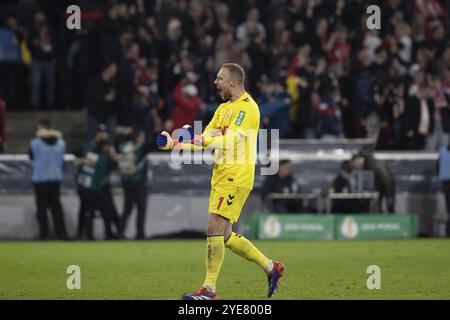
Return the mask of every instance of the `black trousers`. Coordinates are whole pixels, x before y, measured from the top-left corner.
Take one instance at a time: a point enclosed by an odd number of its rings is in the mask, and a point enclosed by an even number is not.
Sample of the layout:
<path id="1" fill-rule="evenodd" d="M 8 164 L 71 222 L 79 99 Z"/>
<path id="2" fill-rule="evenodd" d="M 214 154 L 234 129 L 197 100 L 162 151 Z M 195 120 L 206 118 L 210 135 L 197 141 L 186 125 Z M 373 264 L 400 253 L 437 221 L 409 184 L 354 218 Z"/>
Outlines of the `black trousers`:
<path id="1" fill-rule="evenodd" d="M 443 181 L 442 184 L 442 188 L 445 198 L 446 207 L 447 215 L 446 237 L 450 237 L 450 181 Z"/>
<path id="2" fill-rule="evenodd" d="M 67 235 L 62 206 L 60 200 L 60 182 L 55 181 L 53 182 L 47 182 L 33 183 L 35 195 L 35 199 L 37 208 L 37 218 L 40 230 L 40 238 L 44 240 L 49 238 L 49 230 L 47 213 L 47 209 L 50 209 L 53 220 L 56 236 L 58 239 L 67 240 Z"/>
<path id="3" fill-rule="evenodd" d="M 88 239 L 93 240 L 93 221 L 96 211 L 100 211 L 104 221 L 106 239 L 113 239 L 117 238 L 116 234 L 112 230 L 112 221 L 114 206 L 106 193 L 101 190 L 91 190 L 83 187 L 79 187 L 78 192 L 80 199 L 79 224 L 78 225 L 78 237 L 82 237 L 85 228 L 86 230 Z"/>
<path id="4" fill-rule="evenodd" d="M 383 199 L 387 200 L 386 201 L 387 212 L 390 213 L 395 213 L 395 194 L 390 193 L 386 193 L 382 191 L 380 191 L 379 199 L 378 203 L 380 211 L 382 211 L 382 207 Z"/>
<path id="5" fill-rule="evenodd" d="M 77 237 L 78 239 L 82 239 L 85 233 L 87 226 L 88 220 L 89 220 L 94 217 L 95 211 L 94 213 L 88 212 L 87 207 L 85 201 L 82 201 L 82 197 L 81 195 L 80 188 L 78 188 L 78 194 L 80 201 L 79 211 L 78 216 L 78 226 Z M 93 235 L 91 234 L 92 235 L 87 235 L 90 240 L 93 240 Z"/>
<path id="6" fill-rule="evenodd" d="M 126 229 L 127 221 L 133 209 L 135 204 L 137 208 L 136 231 L 137 229 L 136 238 L 141 239 L 145 238 L 145 233 L 144 229 L 145 223 L 147 200 L 147 191 L 145 181 L 134 181 L 124 180 L 123 185 L 125 197 L 123 214 L 120 220 L 119 227 L 119 233 L 122 237 Z"/>
<path id="7" fill-rule="evenodd" d="M 112 222 L 115 226 L 117 231 L 119 228 L 120 218 L 114 202 L 111 186 L 108 184 L 106 184 L 102 189 L 102 190 L 108 198 L 112 206 L 111 209 L 111 216 Z"/>
<path id="8" fill-rule="evenodd" d="M 26 81 L 28 74 L 27 67 L 23 63 L 15 62 L 13 63 L 0 63 L 0 94 L 4 99 L 7 105 L 9 110 L 24 109 L 28 105 L 29 105 L 26 85 Z"/>

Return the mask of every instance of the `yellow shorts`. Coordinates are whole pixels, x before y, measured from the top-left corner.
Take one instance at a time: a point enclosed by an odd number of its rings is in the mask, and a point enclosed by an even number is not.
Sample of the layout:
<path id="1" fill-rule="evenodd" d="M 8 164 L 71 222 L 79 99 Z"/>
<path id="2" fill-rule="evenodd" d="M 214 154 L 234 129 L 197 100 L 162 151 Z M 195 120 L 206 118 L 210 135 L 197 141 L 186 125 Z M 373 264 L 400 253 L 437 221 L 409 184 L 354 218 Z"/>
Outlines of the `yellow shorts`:
<path id="1" fill-rule="evenodd" d="M 209 213 L 217 214 L 229 220 L 230 223 L 234 224 L 238 220 L 246 200 L 250 194 L 251 190 L 229 185 L 218 185 L 212 187 L 209 202 Z"/>

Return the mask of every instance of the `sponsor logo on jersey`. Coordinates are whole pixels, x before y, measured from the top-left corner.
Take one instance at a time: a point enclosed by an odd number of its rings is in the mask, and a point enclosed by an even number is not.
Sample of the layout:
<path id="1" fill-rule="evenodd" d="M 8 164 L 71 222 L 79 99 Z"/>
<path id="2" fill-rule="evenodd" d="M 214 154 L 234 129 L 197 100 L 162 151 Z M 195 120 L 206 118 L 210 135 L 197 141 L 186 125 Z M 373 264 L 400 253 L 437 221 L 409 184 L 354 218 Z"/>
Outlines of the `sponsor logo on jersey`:
<path id="1" fill-rule="evenodd" d="M 241 125 L 242 122 L 245 116 L 246 112 L 244 111 L 240 111 L 235 123 L 235 125 L 239 125 L 237 126 Z"/>

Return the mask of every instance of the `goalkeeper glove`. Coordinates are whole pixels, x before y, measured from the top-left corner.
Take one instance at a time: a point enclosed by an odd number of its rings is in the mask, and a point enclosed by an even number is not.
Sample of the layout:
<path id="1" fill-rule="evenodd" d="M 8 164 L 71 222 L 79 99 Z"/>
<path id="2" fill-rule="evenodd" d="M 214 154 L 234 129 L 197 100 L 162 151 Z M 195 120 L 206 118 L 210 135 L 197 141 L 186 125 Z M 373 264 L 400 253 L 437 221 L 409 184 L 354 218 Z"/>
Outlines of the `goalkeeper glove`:
<path id="1" fill-rule="evenodd" d="M 181 143 L 191 143 L 197 146 L 202 146 L 204 143 L 205 138 L 201 135 L 194 135 L 194 133 L 193 128 L 189 125 L 184 125 L 183 127 L 179 129 L 180 131 L 180 136 L 178 140 Z"/>
<path id="2" fill-rule="evenodd" d="M 173 149 L 174 145 L 174 142 L 169 133 L 165 131 L 162 131 L 158 136 L 156 142 L 158 148 L 162 150 L 169 150 Z"/>
<path id="3" fill-rule="evenodd" d="M 187 143 L 191 143 L 191 142 L 194 137 L 194 133 L 193 128 L 189 125 L 184 125 L 183 127 L 179 129 L 180 135 L 179 139 L 177 140 L 180 142 Z"/>

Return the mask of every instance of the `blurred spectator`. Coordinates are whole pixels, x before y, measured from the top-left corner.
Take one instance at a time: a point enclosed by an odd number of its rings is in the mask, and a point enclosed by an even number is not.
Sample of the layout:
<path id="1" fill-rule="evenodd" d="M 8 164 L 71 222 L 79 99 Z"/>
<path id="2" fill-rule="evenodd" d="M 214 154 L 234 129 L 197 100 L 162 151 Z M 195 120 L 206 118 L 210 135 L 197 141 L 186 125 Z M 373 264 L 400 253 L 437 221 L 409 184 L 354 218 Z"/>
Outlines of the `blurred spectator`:
<path id="1" fill-rule="evenodd" d="M 252 39 L 247 49 L 248 57 L 252 63 L 252 67 L 247 71 L 248 78 L 247 76 L 248 87 L 251 92 L 257 92 L 257 83 L 260 78 L 266 75 L 269 69 L 269 48 L 264 40 L 262 36 L 258 36 Z M 280 37 L 278 44 L 281 50 L 287 50 L 286 45 L 290 42 L 289 35 L 289 31 L 283 30 Z"/>
<path id="2" fill-rule="evenodd" d="M 134 91 L 128 117 L 130 121 L 122 121 L 133 126 L 139 130 L 143 130 L 146 134 L 147 139 L 152 140 L 155 134 L 161 132 L 162 114 L 165 112 L 164 107 L 164 100 L 160 98 L 158 87 L 158 80 L 157 65 L 153 62 L 148 62 L 145 58 L 140 59 L 138 70 L 136 70 L 133 82 Z"/>
<path id="3" fill-rule="evenodd" d="M 221 32 L 216 40 L 215 53 L 214 60 L 215 58 L 215 70 L 219 70 L 222 65 L 227 62 L 233 61 L 241 65 L 245 70 L 250 69 L 251 63 L 249 56 L 246 50 L 248 42 L 242 41 L 235 41 L 234 36 L 234 27 L 229 24 L 225 24 L 222 29 Z"/>
<path id="4" fill-rule="evenodd" d="M 26 65 L 30 65 L 30 53 L 26 45 L 25 36 L 25 30 L 19 24 L 15 16 L 8 16 L 4 22 L 4 27 L 0 25 L 0 89 L 2 89 L 0 92 L 10 109 L 24 108 L 27 102 L 25 98 L 26 90 Z"/>
<path id="5" fill-rule="evenodd" d="M 437 151 L 449 145 L 450 119 L 450 92 L 445 92 L 442 82 L 440 77 L 429 77 L 430 81 L 430 93 L 434 103 L 435 108 L 432 116 L 434 120 L 434 125 L 432 133 L 427 137 L 426 146 L 426 150 L 433 151 Z"/>
<path id="6" fill-rule="evenodd" d="M 448 46 L 448 35 L 446 35 L 445 29 L 441 21 L 434 21 L 431 25 L 431 36 L 429 40 L 428 40 L 426 44 L 428 48 L 432 51 L 434 56 L 439 58 L 440 57 L 441 57 L 443 53 Z"/>
<path id="7" fill-rule="evenodd" d="M 327 77 L 327 63 L 323 57 L 317 60 L 316 65 L 312 65 L 310 55 L 311 49 L 309 45 L 305 44 L 298 49 L 297 53 L 291 60 L 289 68 L 289 74 L 286 79 L 287 90 L 292 98 L 291 118 L 295 132 L 298 132 L 297 137 L 306 138 L 314 138 L 316 134 L 317 118 L 317 113 L 312 102 L 312 96 L 313 90 L 319 87 L 322 80 Z"/>
<path id="8" fill-rule="evenodd" d="M 415 83 L 416 81 L 417 83 L 416 78 L 423 74 L 427 71 L 429 64 L 430 61 L 432 57 L 432 54 L 430 50 L 424 46 L 421 46 L 417 48 L 415 55 L 415 62 L 410 66 L 409 71 L 409 75 L 413 77 Z"/>
<path id="9" fill-rule="evenodd" d="M 376 30 L 370 30 L 365 33 L 364 36 L 363 44 L 368 56 L 368 60 L 372 63 L 375 62 L 376 58 L 376 54 L 377 50 L 381 47 L 383 41 L 382 40 L 379 35 L 379 31 L 375 29 Z"/>
<path id="10" fill-rule="evenodd" d="M 329 81 L 322 84 L 317 93 L 313 93 L 312 98 L 313 104 L 319 115 L 319 119 L 317 136 L 324 138 L 336 138 L 343 137 L 343 128 L 340 108 L 339 105 L 341 98 L 337 87 L 331 81 Z"/>
<path id="11" fill-rule="evenodd" d="M 450 71 L 450 47 L 448 47 L 443 54 L 442 59 L 442 66 L 446 71 Z M 447 89 L 448 87 L 448 81 L 447 83 Z"/>
<path id="12" fill-rule="evenodd" d="M 64 219 L 63 209 L 60 200 L 60 184 L 63 178 L 63 160 L 66 146 L 60 131 L 50 130 L 50 124 L 46 119 L 39 123 L 35 138 L 32 139 L 30 146 L 30 156 L 32 163 L 32 180 L 35 194 L 37 211 L 37 217 L 39 224 L 41 240 L 47 240 L 50 236 L 48 224 L 47 209 L 50 209 L 57 239 L 63 240 L 67 240 L 67 234 Z"/>
<path id="13" fill-rule="evenodd" d="M 261 193 L 263 202 L 267 201 L 267 196 L 272 193 L 281 193 L 286 194 L 297 193 L 300 191 L 297 183 L 293 175 L 293 163 L 289 160 L 281 160 L 279 164 L 279 169 L 277 174 L 267 176 L 264 182 Z M 302 211 L 302 204 L 301 200 L 293 199 L 285 200 L 275 199 L 272 206 L 273 212 L 288 213 L 296 213 Z"/>
<path id="14" fill-rule="evenodd" d="M 165 110 L 167 117 L 172 112 L 175 106 L 174 97 L 175 89 L 179 83 L 187 79 L 189 81 L 193 83 L 198 79 L 198 77 L 195 71 L 194 57 L 186 50 L 182 50 L 179 54 L 179 60 L 175 61 L 170 67 L 169 74 L 168 74 L 171 80 L 170 89 L 170 95 L 166 97 L 167 103 Z"/>
<path id="15" fill-rule="evenodd" d="M 119 66 L 118 71 L 117 83 L 118 89 L 118 113 L 117 115 L 119 124 L 130 123 L 131 107 L 134 91 L 135 92 L 134 82 L 135 76 L 139 69 L 140 65 L 143 66 L 145 62 L 140 62 L 140 47 L 137 42 L 131 42 L 125 49 L 124 59 Z"/>
<path id="16" fill-rule="evenodd" d="M 416 12 L 413 17 L 412 28 L 412 35 L 414 42 L 417 46 L 423 45 L 426 41 L 427 37 L 427 27 L 425 18 L 422 12 Z"/>
<path id="17" fill-rule="evenodd" d="M 427 84 L 421 83 L 418 87 L 417 93 L 413 96 L 408 98 L 405 103 L 405 109 L 402 118 L 401 128 L 402 132 L 402 139 L 401 143 L 404 149 L 409 150 L 424 150 L 427 136 L 434 131 L 434 103 L 430 96 L 430 91 Z"/>
<path id="18" fill-rule="evenodd" d="M 348 71 L 350 60 L 352 47 L 348 40 L 348 32 L 345 26 L 339 25 L 336 29 L 331 35 L 327 45 L 328 49 L 329 59 L 332 70 L 339 76 L 345 75 Z"/>
<path id="19" fill-rule="evenodd" d="M 266 37 L 266 33 L 264 25 L 259 21 L 259 9 L 255 7 L 250 9 L 247 13 L 245 21 L 237 27 L 236 32 L 236 36 L 237 40 L 242 41 L 249 41 L 254 38 L 259 37 L 263 39 Z"/>
<path id="20" fill-rule="evenodd" d="M 119 3 L 112 3 L 108 6 L 106 16 L 102 23 L 101 28 L 101 39 L 102 53 L 106 60 L 113 61 L 118 61 L 120 57 L 121 48 L 120 47 L 119 37 L 121 32 L 124 27 L 124 22 L 119 17 Z"/>
<path id="21" fill-rule="evenodd" d="M 7 63 L 20 62 L 22 58 L 21 55 L 21 41 L 24 37 L 22 29 L 18 25 L 16 18 L 12 16 L 8 16 L 4 22 L 4 26 L 0 27 L 0 63 Z"/>
<path id="22" fill-rule="evenodd" d="M 6 147 L 6 104 L 0 95 L 0 153 L 4 152 Z"/>
<path id="23" fill-rule="evenodd" d="M 447 214 L 447 225 L 446 236 L 450 238 L 450 145 L 443 147 L 439 150 L 439 157 L 437 165 L 437 171 L 438 179 L 441 183 L 443 192 L 445 197 L 445 201 Z"/>
<path id="24" fill-rule="evenodd" d="M 323 17 L 320 17 L 315 25 L 314 31 L 311 35 L 308 41 L 311 47 L 311 52 L 313 56 L 316 55 L 326 54 L 327 50 L 328 40 L 328 34 L 329 24 L 327 18 Z"/>
<path id="25" fill-rule="evenodd" d="M 374 172 L 375 184 L 375 188 L 379 193 L 379 209 L 383 211 L 383 202 L 385 201 L 387 212 L 391 213 L 395 213 L 395 177 L 390 168 L 383 161 L 375 159 L 372 152 L 363 150 L 353 156 L 350 162 L 351 170 L 366 170 Z"/>
<path id="26" fill-rule="evenodd" d="M 145 59 L 154 60 L 157 58 L 157 53 L 156 48 L 157 44 L 156 42 L 155 35 L 153 35 L 151 29 L 145 26 L 139 26 L 137 32 L 137 37 L 136 41 L 140 48 L 141 54 L 141 56 L 147 58 Z"/>
<path id="27" fill-rule="evenodd" d="M 340 167 L 340 171 L 334 180 L 330 188 L 329 189 L 329 193 L 351 193 L 355 192 L 354 187 L 355 183 L 354 178 L 352 175 L 352 169 L 350 161 L 346 160 L 341 163 Z M 332 202 L 332 207 L 331 209 L 333 213 L 347 213 L 368 212 L 369 203 L 365 200 L 355 199 L 334 199 Z"/>
<path id="28" fill-rule="evenodd" d="M 279 130 L 279 137 L 283 139 L 288 138 L 291 132 L 291 125 L 289 120 L 288 122 L 291 102 L 291 97 L 283 86 L 283 85 L 277 82 L 273 83 L 269 82 L 266 77 L 260 84 L 261 94 L 257 100 L 259 105 L 261 120 L 262 118 L 261 124 L 267 128 Z"/>
<path id="29" fill-rule="evenodd" d="M 45 85 L 46 103 L 47 109 L 52 109 L 55 105 L 55 79 L 56 75 L 55 46 L 55 37 L 52 29 L 47 22 L 47 17 L 45 13 L 41 11 L 37 11 L 34 16 L 34 25 L 30 31 L 29 40 L 29 45 L 32 56 L 31 73 L 31 102 L 34 109 L 39 109 L 42 105 L 41 97 L 42 83 Z"/>
<path id="30" fill-rule="evenodd" d="M 415 96 L 419 84 L 432 77 L 440 81 L 443 92 L 450 89 L 450 61 L 448 19 L 449 3 L 441 0 L 391 0 L 378 3 L 382 13 L 380 30 L 368 30 L 366 9 L 370 2 L 357 0 L 291 0 L 245 1 L 236 6 L 229 1 L 144 1 L 128 0 L 108 3 L 94 2 L 91 7 L 104 13 L 98 20 L 85 18 L 81 30 L 61 32 L 57 28 L 57 19 L 47 19 L 41 11 L 35 14 L 36 25 L 29 30 L 20 26 L 19 16 L 10 15 L 0 29 L 0 92 L 11 110 L 27 103 L 26 69 L 30 59 L 25 43 L 29 43 L 33 56 L 31 96 L 33 107 L 41 107 L 40 82 L 46 82 L 47 102 L 75 109 L 87 108 L 90 115 L 94 106 L 91 95 L 91 85 L 103 66 L 113 61 L 117 63 L 118 75 L 113 92 L 108 97 L 111 113 L 106 118 L 115 119 L 121 125 L 135 125 L 146 128 L 146 133 L 161 127 L 170 117 L 175 107 L 174 97 L 175 89 L 187 74 L 195 74 L 198 97 L 207 103 L 216 104 L 218 100 L 215 90 L 210 84 L 215 78 L 217 70 L 224 62 L 238 62 L 248 73 L 246 88 L 256 96 L 269 96 L 258 85 L 265 75 L 271 83 L 284 83 L 291 100 L 289 113 L 283 113 L 284 123 L 292 124 L 289 138 L 311 138 L 320 136 L 317 127 L 323 123 L 323 115 L 313 105 L 312 96 L 321 95 L 325 80 L 332 79 L 336 84 L 335 96 L 340 97 L 341 131 L 346 138 L 369 138 L 377 140 L 377 149 L 393 149 L 401 147 L 398 135 L 400 124 L 410 119 L 410 112 L 403 108 L 409 95 Z M 436 122 L 436 128 L 429 140 L 437 141 L 434 137 L 444 137 L 439 126 L 445 127 L 445 109 L 438 106 L 441 94 L 432 94 L 437 111 L 432 116 Z M 4 61 L 5 52 L 13 53 L 22 69 L 22 74 Z M 54 97 L 54 69 L 56 61 L 57 72 L 63 91 Z M 150 68 L 152 75 L 150 95 L 146 78 Z M 91 137 L 96 124 L 90 120 L 88 132 Z M 57 40 L 52 30 L 57 30 Z"/>
<path id="31" fill-rule="evenodd" d="M 413 41 L 411 37 L 411 29 L 409 25 L 405 23 L 395 25 L 395 38 L 393 38 L 391 50 L 394 54 L 394 58 L 393 67 L 398 73 L 402 75 L 406 75 L 409 68 L 411 64 L 412 59 L 413 47 Z"/>
<path id="32" fill-rule="evenodd" d="M 99 124 L 105 124 L 109 127 L 112 127 L 113 116 L 117 114 L 118 110 L 118 97 L 116 80 L 117 68 L 117 64 L 113 62 L 106 65 L 100 76 L 92 80 L 88 87 L 87 94 L 88 112 L 87 135 L 88 140 L 94 136 Z"/>
<path id="33" fill-rule="evenodd" d="M 193 125 L 194 120 L 202 105 L 203 101 L 198 95 L 198 89 L 193 82 L 189 80 L 185 80 L 179 83 L 175 89 L 173 98 L 174 102 L 174 108 L 170 116 L 171 121 L 174 129 L 181 128 L 185 124 Z"/>
<path id="34" fill-rule="evenodd" d="M 383 150 L 394 150 L 400 148 L 401 132 L 401 117 L 405 108 L 405 103 L 404 99 L 405 93 L 405 88 L 403 84 L 391 83 L 384 86 L 381 97 L 379 97 L 381 120 L 382 121 L 381 126 L 377 140 L 376 148 Z"/>
<path id="35" fill-rule="evenodd" d="M 438 20 L 444 20 L 447 16 L 440 0 L 414 0 L 414 11 L 422 14 L 428 26 L 429 25 Z"/>
<path id="36" fill-rule="evenodd" d="M 61 96 L 64 98 L 64 104 L 67 109 L 80 110 L 86 108 L 87 98 L 87 88 L 92 79 L 95 78 L 100 71 L 105 61 L 115 61 L 109 59 L 110 55 L 101 52 L 98 48 L 100 35 L 96 33 L 96 26 L 94 22 L 88 20 L 83 22 L 83 28 L 70 31 L 71 39 L 67 46 L 67 51 L 64 64 L 62 67 L 64 84 L 60 87 L 63 91 Z M 118 48 L 115 52 L 121 52 Z"/>
<path id="37" fill-rule="evenodd" d="M 374 80 L 372 77 L 370 68 L 372 63 L 370 60 L 367 50 L 362 49 L 357 52 L 355 64 L 352 71 L 351 70 L 352 84 L 354 90 L 350 105 L 349 105 L 351 117 L 348 121 L 351 122 L 352 126 L 351 134 L 353 138 L 363 138 L 365 135 L 363 127 L 363 119 L 372 112 L 375 106 L 374 93 L 373 91 L 374 87 Z"/>
<path id="38" fill-rule="evenodd" d="M 178 62 L 181 49 L 182 35 L 182 25 L 180 20 L 176 18 L 171 18 L 168 22 L 166 28 L 166 36 L 161 39 L 158 44 L 159 77 L 159 82 L 160 94 L 164 97 L 171 95 L 173 88 L 178 81 L 174 82 L 171 76 L 173 66 Z"/>
<path id="39" fill-rule="evenodd" d="M 283 30 L 279 36 L 276 42 L 274 42 L 272 46 L 266 48 L 266 43 L 262 41 L 262 37 L 255 38 L 251 44 L 249 50 L 251 62 L 258 62 L 258 60 L 254 60 L 253 55 L 258 55 L 260 64 L 264 61 L 268 61 L 266 67 L 260 71 L 266 70 L 267 74 L 272 81 L 280 81 L 284 79 L 288 76 L 288 71 L 292 75 L 296 74 L 298 68 L 300 68 L 299 62 L 304 60 L 296 60 L 294 57 L 296 52 L 301 55 L 300 59 L 307 59 L 310 52 L 310 46 L 306 45 L 301 51 L 296 49 L 292 42 L 292 36 L 289 30 Z M 254 45 L 257 45 L 259 49 L 257 52 L 253 52 Z"/>
<path id="40" fill-rule="evenodd" d="M 348 193 L 352 192 L 354 188 L 352 186 L 353 183 L 351 175 L 352 169 L 350 165 L 350 161 L 345 160 L 341 163 L 340 167 L 340 171 L 336 178 L 335 178 L 329 191 L 332 193 Z"/>

